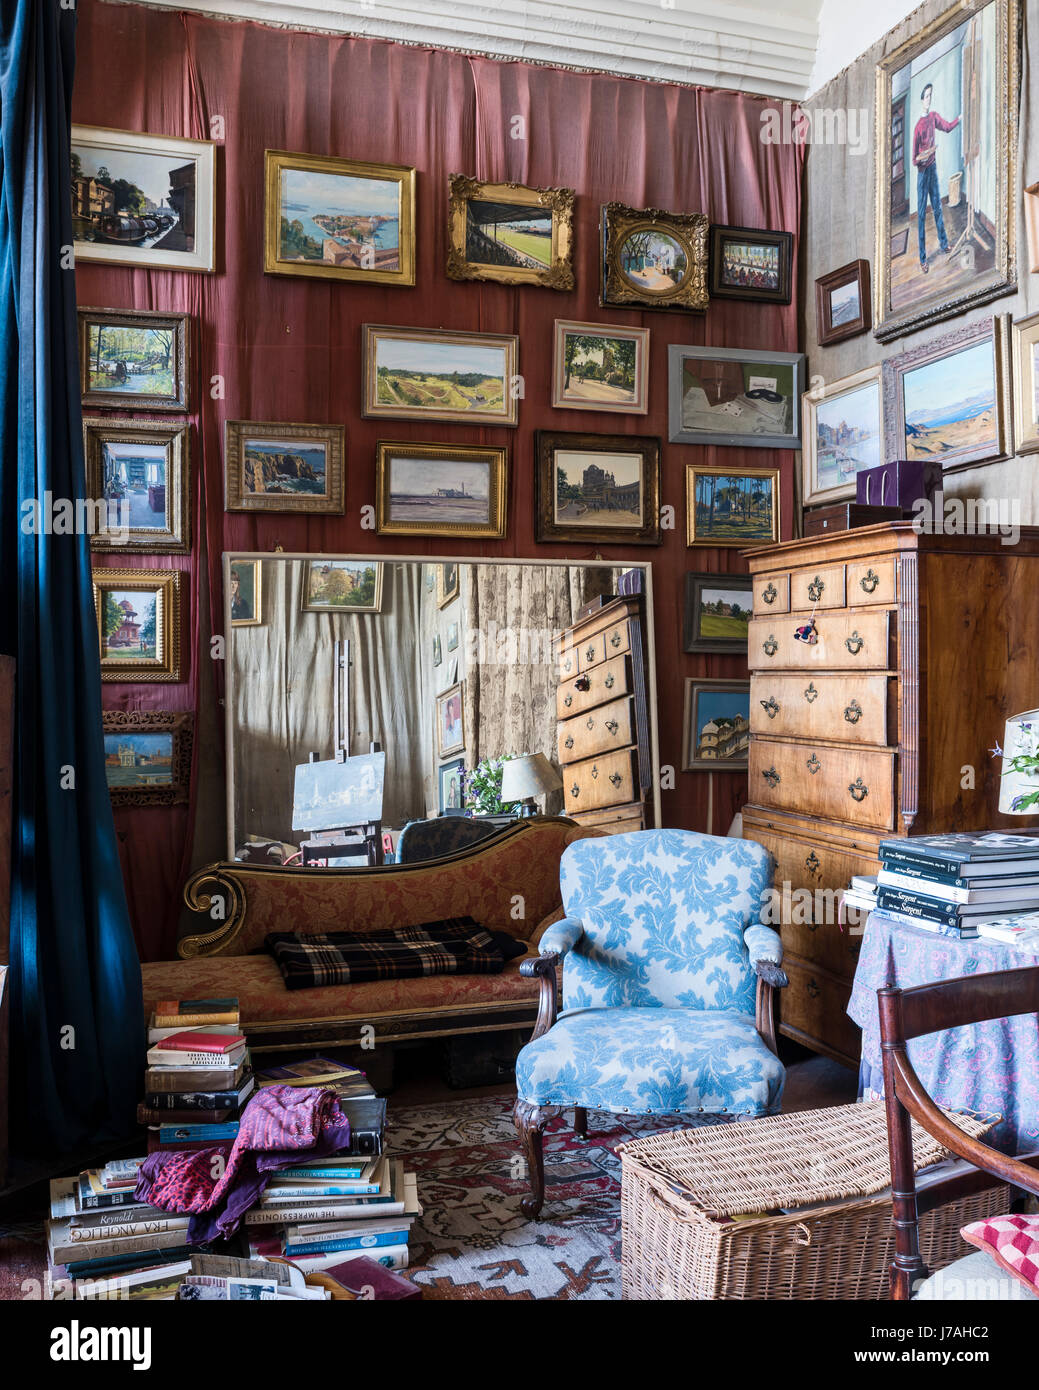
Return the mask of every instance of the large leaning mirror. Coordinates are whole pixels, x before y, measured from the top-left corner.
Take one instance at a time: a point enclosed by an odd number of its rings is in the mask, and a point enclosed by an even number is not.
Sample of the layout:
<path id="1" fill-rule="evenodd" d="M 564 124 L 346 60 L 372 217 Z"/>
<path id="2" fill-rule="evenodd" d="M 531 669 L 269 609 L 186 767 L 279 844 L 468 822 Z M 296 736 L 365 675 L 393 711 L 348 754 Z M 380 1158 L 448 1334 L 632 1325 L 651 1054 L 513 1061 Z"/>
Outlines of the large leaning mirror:
<path id="1" fill-rule="evenodd" d="M 315 864 L 381 863 L 406 826 L 415 847 L 414 823 L 436 821 L 452 842 L 475 829 L 445 825 L 444 817 L 476 818 L 489 832 L 518 814 L 563 814 L 613 830 L 660 824 L 653 650 L 651 573 L 648 566 L 615 567 L 571 562 L 382 558 L 256 553 L 224 555 L 225 630 L 228 634 L 227 693 L 228 857 Z"/>

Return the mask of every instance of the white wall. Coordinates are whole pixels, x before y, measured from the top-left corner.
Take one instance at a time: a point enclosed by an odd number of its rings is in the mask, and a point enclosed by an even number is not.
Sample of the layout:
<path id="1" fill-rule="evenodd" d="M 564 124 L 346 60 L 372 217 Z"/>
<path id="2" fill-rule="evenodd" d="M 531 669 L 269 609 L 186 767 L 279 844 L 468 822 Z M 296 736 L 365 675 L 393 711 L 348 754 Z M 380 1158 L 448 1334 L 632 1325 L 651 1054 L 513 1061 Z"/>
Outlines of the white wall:
<path id="1" fill-rule="evenodd" d="M 918 7 L 920 0 L 908 3 L 904 0 L 869 0 L 868 4 L 851 3 L 847 0 L 822 0 L 819 16 L 819 37 L 815 60 L 806 91 L 812 94 L 861 55 L 888 31 Z"/>

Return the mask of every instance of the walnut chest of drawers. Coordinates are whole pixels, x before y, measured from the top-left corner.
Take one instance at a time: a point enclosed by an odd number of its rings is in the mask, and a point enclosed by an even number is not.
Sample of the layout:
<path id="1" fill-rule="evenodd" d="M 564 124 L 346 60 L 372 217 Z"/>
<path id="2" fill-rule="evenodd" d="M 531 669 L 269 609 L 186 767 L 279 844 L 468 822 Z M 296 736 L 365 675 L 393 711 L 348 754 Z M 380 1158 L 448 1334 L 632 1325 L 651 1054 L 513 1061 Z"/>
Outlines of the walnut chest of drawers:
<path id="1" fill-rule="evenodd" d="M 556 636 L 559 683 L 557 690 L 557 755 L 563 781 L 564 814 L 579 822 L 615 832 L 643 829 L 649 822 L 648 792 L 652 786 L 647 695 L 645 638 L 641 595 L 613 599 Z"/>
<path id="2" fill-rule="evenodd" d="M 906 522 L 872 526 L 748 552 L 754 601 L 749 633 L 751 731 L 748 804 L 744 811 L 744 834 L 767 847 L 776 860 L 776 884 L 790 985 L 783 993 L 780 1031 L 812 1048 L 857 1066 L 860 1034 L 845 1013 L 858 951 L 858 935 L 836 921 L 835 898 L 854 874 L 876 874 L 878 844 L 886 837 L 984 828 L 1029 829 L 1039 818 L 998 815 L 1000 763 L 989 752 L 1001 738 L 1007 715 L 1039 706 L 1039 529 L 1023 528 L 1018 543 L 1003 545 L 999 536 L 920 535 Z M 793 634 L 814 617 L 816 642 L 799 641 Z"/>

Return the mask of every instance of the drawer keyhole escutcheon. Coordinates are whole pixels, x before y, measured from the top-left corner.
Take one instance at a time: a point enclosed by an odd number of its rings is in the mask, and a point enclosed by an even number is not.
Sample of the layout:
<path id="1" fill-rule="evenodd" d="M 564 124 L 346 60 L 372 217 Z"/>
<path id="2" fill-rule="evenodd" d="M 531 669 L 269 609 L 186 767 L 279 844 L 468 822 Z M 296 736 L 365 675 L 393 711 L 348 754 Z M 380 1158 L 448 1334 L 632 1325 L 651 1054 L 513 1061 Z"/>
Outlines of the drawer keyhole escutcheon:
<path id="1" fill-rule="evenodd" d="M 823 580 L 817 575 L 814 580 L 808 584 L 807 591 L 809 599 L 814 603 L 818 603 L 826 586 Z"/>
<path id="2" fill-rule="evenodd" d="M 768 657 L 774 656 L 778 649 L 778 642 L 771 633 L 763 644 L 763 650 Z"/>
<path id="3" fill-rule="evenodd" d="M 586 659 L 593 660 L 596 654 L 596 649 L 594 645 L 590 645 L 586 650 Z"/>
<path id="4" fill-rule="evenodd" d="M 571 659 L 567 659 L 563 668 L 566 673 L 570 672 L 573 666 L 573 663 Z"/>
<path id="5" fill-rule="evenodd" d="M 810 998 L 814 999 L 818 997 L 820 993 L 820 988 L 814 978 L 810 978 L 806 986 L 806 991 Z"/>
<path id="6" fill-rule="evenodd" d="M 597 765 L 593 765 L 592 769 L 591 767 L 590 775 L 593 780 L 598 778 L 598 770 Z"/>
<path id="7" fill-rule="evenodd" d="M 572 797 L 576 798 L 579 796 L 580 788 L 576 781 L 570 789 Z"/>
<path id="8" fill-rule="evenodd" d="M 805 868 L 809 875 L 813 876 L 819 871 L 821 862 L 813 850 L 805 859 Z"/>
<path id="9" fill-rule="evenodd" d="M 870 568 L 864 576 L 860 580 L 860 585 L 864 592 L 871 594 L 877 589 L 880 581 L 878 575 Z"/>
<path id="10" fill-rule="evenodd" d="M 855 655 L 859 653 L 863 648 L 865 644 L 864 640 L 855 629 L 850 636 L 845 641 L 845 645 L 850 654 Z"/>
<path id="11" fill-rule="evenodd" d="M 615 788 L 619 786 L 623 779 L 621 774 L 614 772 L 608 779 Z"/>
<path id="12" fill-rule="evenodd" d="M 610 720 L 606 722 L 605 727 L 611 735 L 615 735 L 619 728 L 618 722 L 614 720 Z"/>
<path id="13" fill-rule="evenodd" d="M 774 787 L 780 783 L 781 779 L 780 775 L 773 766 L 769 769 L 762 772 L 762 775 L 770 787 Z"/>
<path id="14" fill-rule="evenodd" d="M 773 696 L 766 701 L 764 700 L 758 701 L 771 720 L 780 712 L 780 706 Z"/>
<path id="15" fill-rule="evenodd" d="M 572 694 L 567 694 L 564 698 L 564 705 L 569 708 L 572 704 L 573 700 Z"/>
<path id="16" fill-rule="evenodd" d="M 854 724 L 858 722 L 862 715 L 862 708 L 856 700 L 852 699 L 848 706 L 844 710 L 844 719 L 849 723 Z"/>
<path id="17" fill-rule="evenodd" d="M 590 716 L 586 722 L 586 727 L 590 732 L 594 727 L 594 717 Z"/>
<path id="18" fill-rule="evenodd" d="M 611 645 L 615 648 L 621 646 L 622 638 L 619 632 L 615 631 L 611 637 Z"/>
<path id="19" fill-rule="evenodd" d="M 574 745 L 574 739 L 572 734 L 567 736 L 564 745 L 567 749 L 571 749 Z"/>
<path id="20" fill-rule="evenodd" d="M 812 775 L 817 774 L 822 765 L 815 754 L 813 753 L 806 763 L 807 768 Z"/>
<path id="21" fill-rule="evenodd" d="M 778 596 L 778 591 L 771 581 L 763 591 L 762 596 L 766 604 L 772 605 Z"/>
<path id="22" fill-rule="evenodd" d="M 852 797 L 856 802 L 860 803 L 865 800 L 868 795 L 868 788 L 862 781 L 861 777 L 858 777 L 855 782 L 849 785 L 848 789 Z"/>
<path id="23" fill-rule="evenodd" d="M 814 681 L 803 691 L 805 700 L 810 704 L 814 703 L 817 697 L 819 692 L 814 686 Z"/>
<path id="24" fill-rule="evenodd" d="M 606 688 L 608 689 L 612 688 L 615 683 L 615 677 L 611 674 L 607 676 L 604 683 Z"/>

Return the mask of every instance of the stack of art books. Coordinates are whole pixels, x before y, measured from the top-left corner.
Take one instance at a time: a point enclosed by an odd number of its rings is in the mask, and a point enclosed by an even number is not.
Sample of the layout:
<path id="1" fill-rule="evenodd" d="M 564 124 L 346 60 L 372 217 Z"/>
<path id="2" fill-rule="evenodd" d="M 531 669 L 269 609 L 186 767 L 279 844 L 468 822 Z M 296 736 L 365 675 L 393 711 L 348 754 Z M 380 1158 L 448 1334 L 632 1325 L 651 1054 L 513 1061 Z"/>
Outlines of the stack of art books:
<path id="1" fill-rule="evenodd" d="M 148 1127 L 148 1151 L 202 1148 L 216 1143 L 232 1143 L 237 1135 L 241 1109 L 256 1088 L 245 1038 L 239 1031 L 239 1011 L 236 997 L 160 1002 L 150 1021 L 144 1098 L 138 1109 L 138 1122 Z"/>

